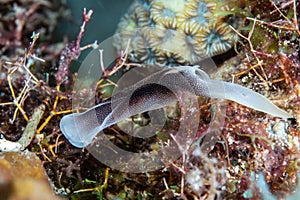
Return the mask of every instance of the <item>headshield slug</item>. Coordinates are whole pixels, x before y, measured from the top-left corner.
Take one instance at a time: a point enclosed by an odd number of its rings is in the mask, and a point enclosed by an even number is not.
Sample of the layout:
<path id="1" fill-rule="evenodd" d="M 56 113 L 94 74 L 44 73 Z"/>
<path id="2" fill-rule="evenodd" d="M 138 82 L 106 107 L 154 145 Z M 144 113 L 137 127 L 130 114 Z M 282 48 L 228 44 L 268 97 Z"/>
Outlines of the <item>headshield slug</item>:
<path id="1" fill-rule="evenodd" d="M 266 113 L 276 117 L 287 118 L 293 117 L 285 111 L 279 108 L 264 96 L 238 84 L 215 80 L 210 79 L 208 75 L 198 67 L 184 66 L 178 66 L 180 67 L 165 68 L 145 78 L 125 89 L 117 93 L 109 100 L 99 104 L 82 113 L 74 113 L 63 117 L 60 122 L 61 131 L 71 144 L 79 148 L 85 147 L 91 143 L 94 137 L 104 129 L 125 119 L 136 114 L 164 107 L 173 102 L 177 101 L 176 91 L 184 90 L 193 95 L 209 97 L 212 98 L 225 99 L 233 101 L 253 109 Z M 181 82 L 185 82 L 185 87 L 182 86 Z"/>

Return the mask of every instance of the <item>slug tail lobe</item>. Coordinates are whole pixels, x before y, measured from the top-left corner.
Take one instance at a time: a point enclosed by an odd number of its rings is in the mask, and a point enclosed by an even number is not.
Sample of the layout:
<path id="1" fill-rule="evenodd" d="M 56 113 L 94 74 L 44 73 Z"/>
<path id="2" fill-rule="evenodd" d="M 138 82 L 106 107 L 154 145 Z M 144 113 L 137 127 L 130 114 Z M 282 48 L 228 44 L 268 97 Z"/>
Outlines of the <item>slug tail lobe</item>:
<path id="1" fill-rule="evenodd" d="M 109 123 L 105 123 L 105 120 L 110 112 L 110 105 L 108 102 L 104 102 L 84 112 L 80 113 L 74 113 L 63 117 L 60 122 L 60 128 L 64 136 L 67 138 L 70 143 L 76 147 L 81 148 L 85 147 L 92 142 L 93 138 L 103 129 L 110 125 Z"/>
<path id="2" fill-rule="evenodd" d="M 77 114 L 75 113 L 73 114 L 67 115 L 62 118 L 60 122 L 60 128 L 63 134 L 70 143 L 74 146 L 80 148 L 82 148 L 88 145 L 89 144 L 85 142 L 80 138 L 82 137 L 78 130 L 77 131 L 77 126 L 75 122 L 76 121 L 75 119 Z"/>
<path id="3" fill-rule="evenodd" d="M 248 107 L 274 116 L 289 119 L 287 118 L 292 118 L 292 115 L 281 109 L 274 104 L 268 99 L 264 96 L 256 92 L 255 92 L 248 88 L 235 84 L 227 82 L 224 82 L 224 84 L 226 99 L 231 100 Z"/>

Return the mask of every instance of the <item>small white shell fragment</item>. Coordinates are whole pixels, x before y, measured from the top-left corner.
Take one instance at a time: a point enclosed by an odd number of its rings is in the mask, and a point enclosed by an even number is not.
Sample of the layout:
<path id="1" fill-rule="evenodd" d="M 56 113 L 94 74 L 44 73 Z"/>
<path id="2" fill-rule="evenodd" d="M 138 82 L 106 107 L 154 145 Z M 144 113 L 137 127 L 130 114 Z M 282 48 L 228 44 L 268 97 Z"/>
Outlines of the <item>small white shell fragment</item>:
<path id="1" fill-rule="evenodd" d="M 274 138 L 277 141 L 283 146 L 288 146 L 286 147 L 291 148 L 291 144 L 292 145 L 288 140 L 288 122 L 283 121 L 279 121 L 279 122 L 270 123 L 266 130 L 269 135 L 270 138 Z"/>
<path id="2" fill-rule="evenodd" d="M 1 139 L 0 140 L 0 152 L 19 152 L 21 149 L 22 145 L 17 142 L 12 142 L 7 140 L 3 138 Z"/>

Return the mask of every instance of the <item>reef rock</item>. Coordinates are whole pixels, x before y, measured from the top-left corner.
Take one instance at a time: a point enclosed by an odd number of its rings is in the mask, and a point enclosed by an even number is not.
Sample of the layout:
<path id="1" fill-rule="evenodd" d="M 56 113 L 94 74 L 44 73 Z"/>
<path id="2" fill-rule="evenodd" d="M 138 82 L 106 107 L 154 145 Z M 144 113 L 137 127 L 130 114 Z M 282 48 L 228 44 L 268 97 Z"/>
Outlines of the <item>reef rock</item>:
<path id="1" fill-rule="evenodd" d="M 0 200 L 36 200 L 45 199 L 53 200 L 57 200 L 62 199 L 54 194 L 50 186 L 41 161 L 35 154 L 26 151 L 21 153 L 12 152 L 4 153 L 0 153 Z"/>

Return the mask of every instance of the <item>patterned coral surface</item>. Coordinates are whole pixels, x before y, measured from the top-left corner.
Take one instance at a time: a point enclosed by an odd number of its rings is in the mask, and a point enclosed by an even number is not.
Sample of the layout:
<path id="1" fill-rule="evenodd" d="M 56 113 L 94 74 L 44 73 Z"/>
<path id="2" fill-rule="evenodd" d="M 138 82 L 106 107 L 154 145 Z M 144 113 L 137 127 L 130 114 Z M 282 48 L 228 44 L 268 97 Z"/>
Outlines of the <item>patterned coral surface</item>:
<path id="1" fill-rule="evenodd" d="M 229 27 L 230 21 L 237 21 L 236 19 L 232 20 L 232 16 L 230 16 L 230 8 L 223 3 L 216 3 L 216 1 L 206 0 L 150 0 L 135 0 L 119 24 L 115 40 L 115 45 L 118 51 L 124 50 L 129 43 L 129 49 L 131 53 L 131 60 L 135 62 L 152 63 L 163 65 L 186 64 L 193 64 L 205 58 L 220 54 L 228 50 L 232 47 L 235 35 L 231 28 Z"/>

